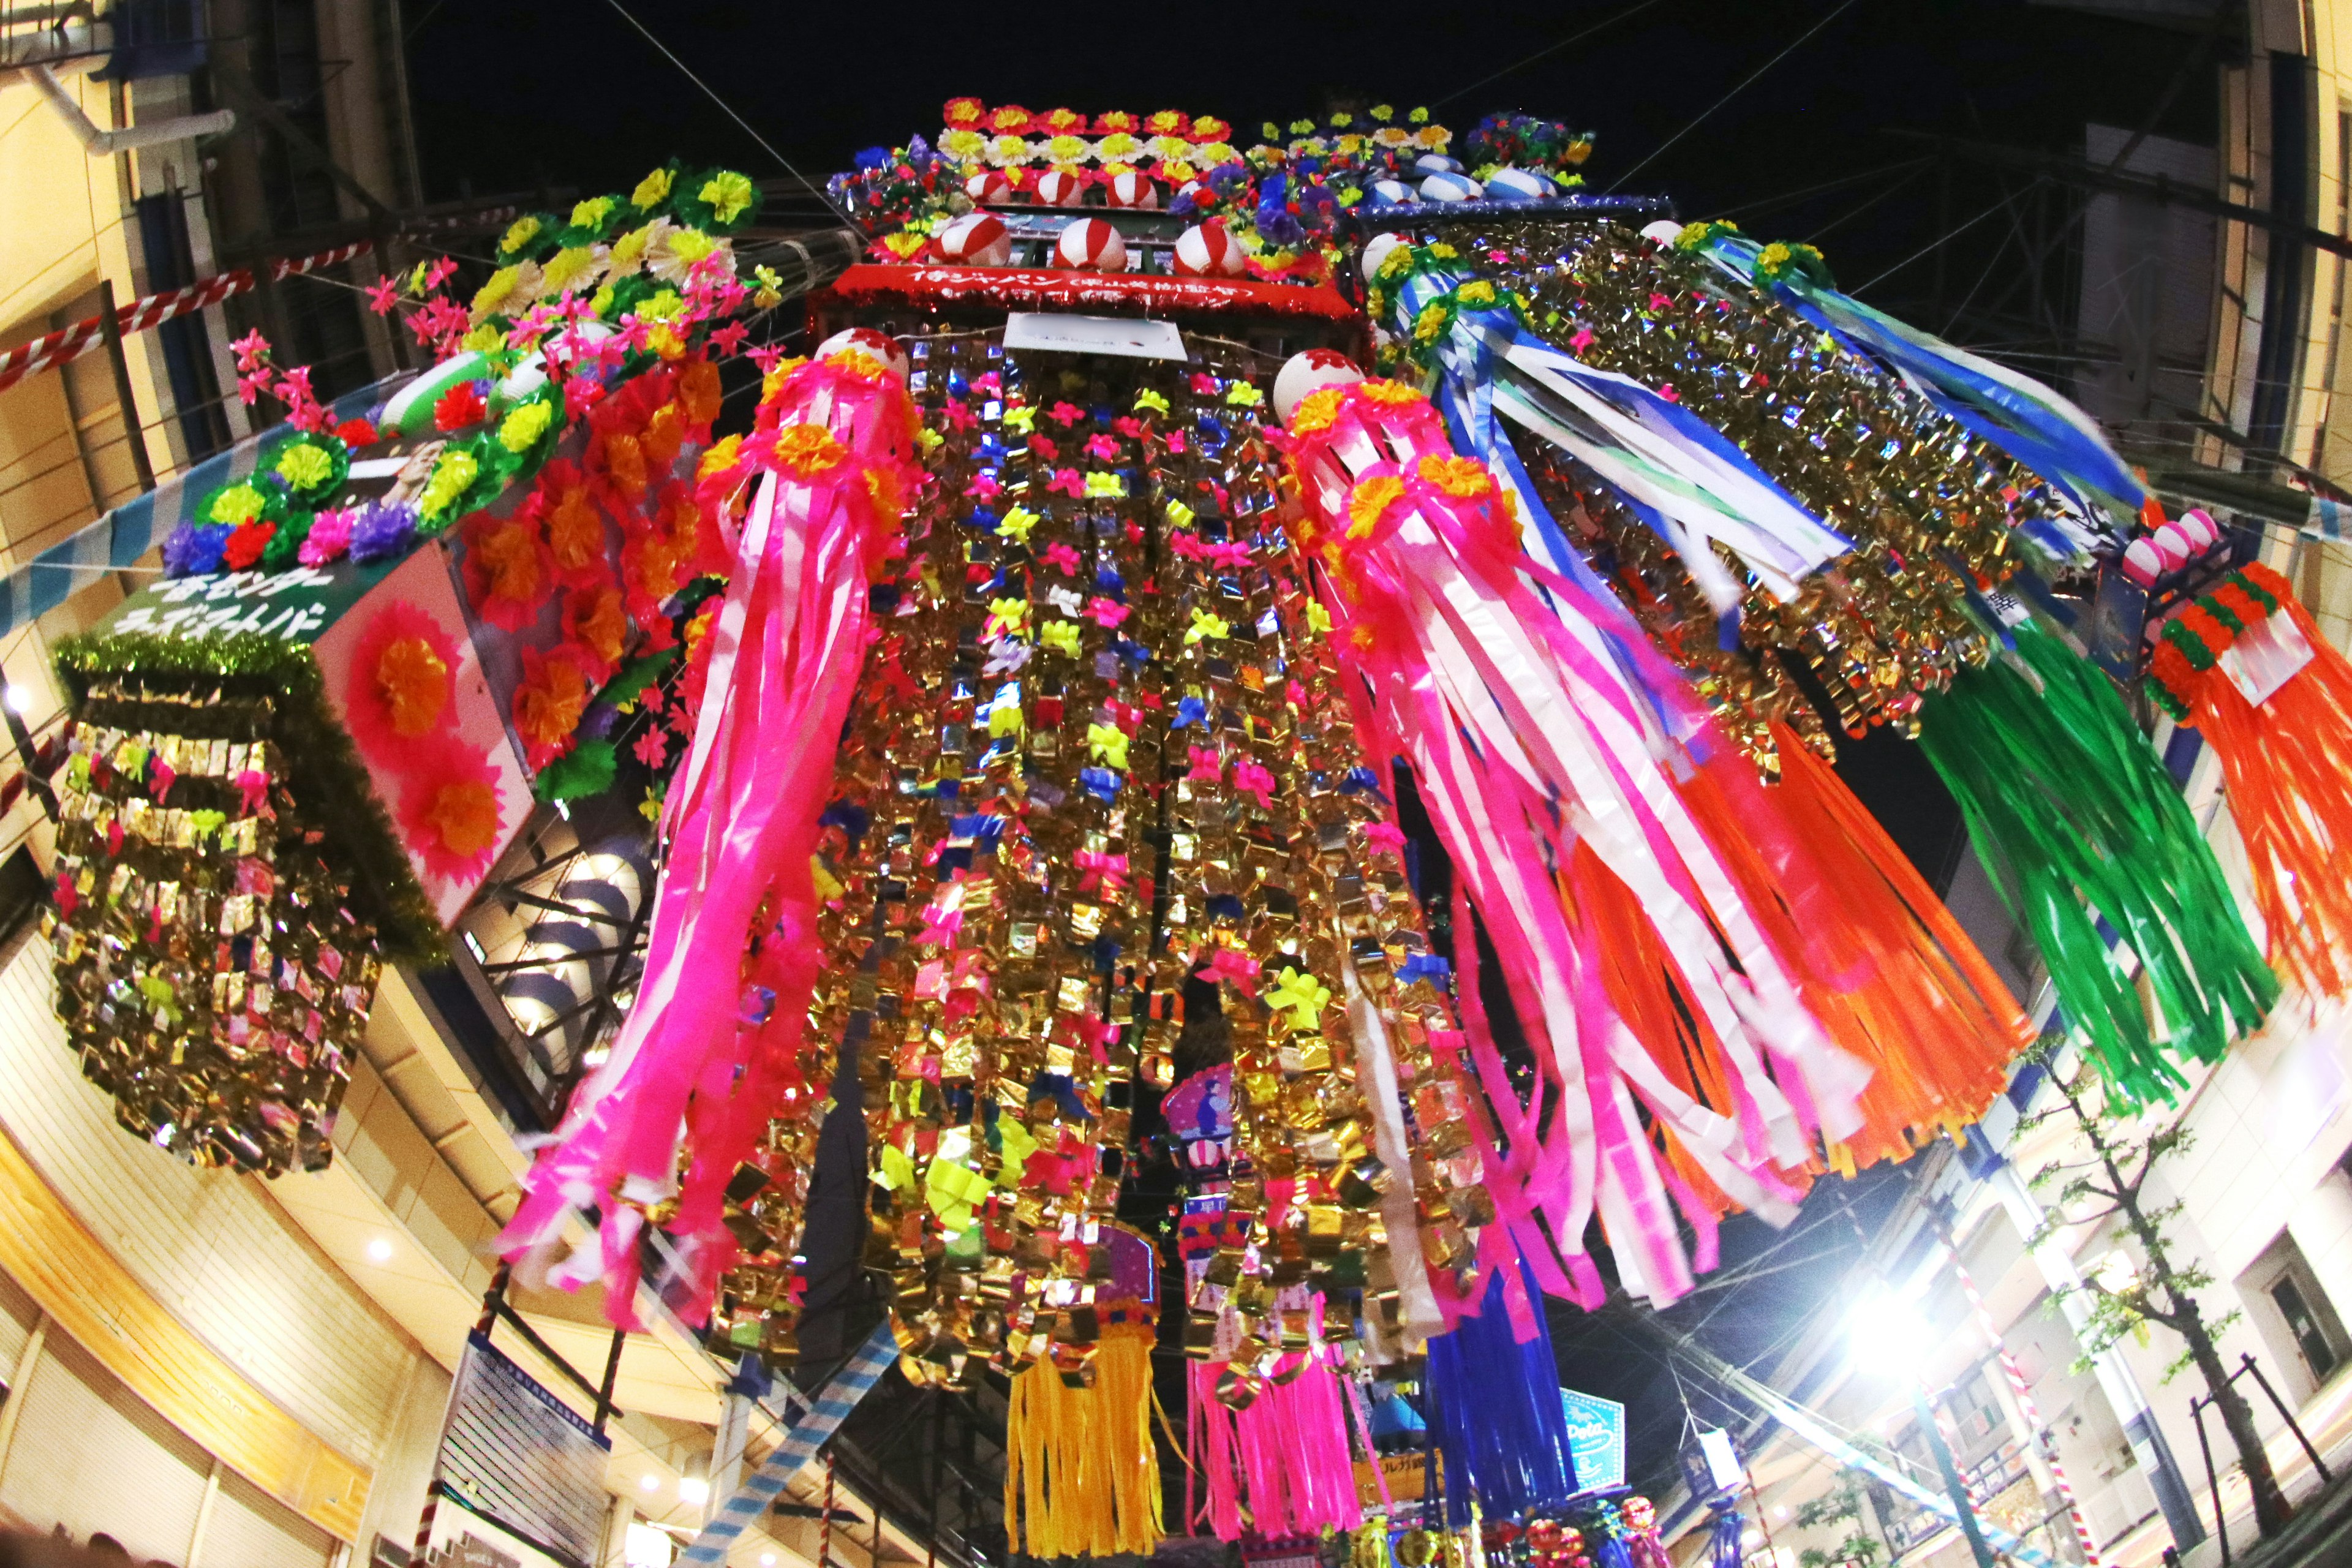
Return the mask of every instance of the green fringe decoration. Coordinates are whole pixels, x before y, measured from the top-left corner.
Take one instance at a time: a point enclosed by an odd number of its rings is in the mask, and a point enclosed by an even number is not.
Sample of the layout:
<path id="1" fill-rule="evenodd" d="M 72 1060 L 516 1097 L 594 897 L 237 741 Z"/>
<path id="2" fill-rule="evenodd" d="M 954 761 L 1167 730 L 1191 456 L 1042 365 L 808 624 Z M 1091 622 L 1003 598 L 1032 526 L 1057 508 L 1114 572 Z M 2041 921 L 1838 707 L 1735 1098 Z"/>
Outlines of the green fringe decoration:
<path id="1" fill-rule="evenodd" d="M 288 784 L 307 820 L 323 831 L 349 874 L 353 912 L 373 924 L 386 961 L 432 965 L 447 963 L 447 936 L 416 879 L 396 832 L 348 734 L 335 717 L 310 647 L 247 631 L 223 637 L 169 637 L 140 633 L 74 635 L 58 642 L 54 663 L 78 718 L 129 729 L 150 729 L 230 741 L 275 740 L 288 773 Z M 142 689 L 152 692 L 219 690 L 228 699 L 207 709 L 170 702 L 142 703 L 134 694 Z M 92 697 L 92 688 L 118 681 L 128 689 L 122 696 Z"/>
<path id="2" fill-rule="evenodd" d="M 2111 1082 L 2139 1102 L 2170 1099 L 2187 1080 L 2158 1047 L 2203 1063 L 2217 1061 L 2235 1037 L 2260 1025 L 2281 990 L 2243 924 L 2219 867 L 2172 779 L 2105 678 L 2055 637 L 2028 623 L 2014 629 L 2016 658 L 1959 673 L 1948 692 L 1930 698 L 1923 709 L 1920 745 L 1962 808 L 1973 844 L 2009 910 L 2042 952 L 2066 1022 L 2090 1039 Z M 2104 924 L 2139 957 L 2168 1033 L 2157 1040 L 2131 978 L 2102 936 Z"/>
<path id="3" fill-rule="evenodd" d="M 617 773 L 617 750 L 610 740 L 591 739 L 581 742 L 573 750 L 538 773 L 532 788 L 537 798 L 548 802 L 566 801 L 600 794 L 613 787 Z"/>
<path id="4" fill-rule="evenodd" d="M 616 709 L 625 707 L 637 698 L 677 660 L 681 650 L 675 645 L 634 661 L 616 675 L 597 695 L 595 700 L 599 704 Z"/>

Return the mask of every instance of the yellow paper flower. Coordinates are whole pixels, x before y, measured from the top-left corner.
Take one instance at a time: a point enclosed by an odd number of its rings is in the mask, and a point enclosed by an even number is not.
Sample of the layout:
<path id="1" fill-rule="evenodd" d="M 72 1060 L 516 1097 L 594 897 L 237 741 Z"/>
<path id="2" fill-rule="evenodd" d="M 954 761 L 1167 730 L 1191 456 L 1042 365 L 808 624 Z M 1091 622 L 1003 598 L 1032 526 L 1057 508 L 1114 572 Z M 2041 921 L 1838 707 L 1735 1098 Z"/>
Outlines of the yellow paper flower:
<path id="1" fill-rule="evenodd" d="M 1416 470 L 1419 477 L 1452 496 L 1471 500 L 1483 498 L 1494 489 L 1492 475 L 1482 463 L 1472 458 L 1443 458 L 1433 455 L 1421 458 Z"/>
<path id="2" fill-rule="evenodd" d="M 916 440 L 926 453 L 933 452 L 945 444 L 945 437 L 937 431 L 926 426 L 917 432 Z"/>
<path id="3" fill-rule="evenodd" d="M 1148 387 L 1138 393 L 1133 407 L 1139 412 L 1148 409 L 1161 413 L 1168 413 L 1170 405 L 1165 395 L 1154 389 Z"/>
<path id="4" fill-rule="evenodd" d="M 1446 329 L 1448 322 L 1447 313 L 1442 302 L 1433 301 L 1423 307 L 1415 318 L 1412 329 L 1412 335 L 1416 342 L 1424 345 L 1433 342 Z"/>
<path id="5" fill-rule="evenodd" d="M 1129 494 L 1124 478 L 1113 472 L 1089 471 L 1084 479 L 1087 497 L 1099 499 L 1118 499 L 1125 497 Z"/>
<path id="6" fill-rule="evenodd" d="M 1087 730 L 1087 742 L 1091 759 L 1117 769 L 1128 768 L 1129 737 L 1115 725 L 1092 723 Z"/>
<path id="7" fill-rule="evenodd" d="M 1079 628 L 1076 623 L 1068 620 L 1056 620 L 1045 624 L 1041 630 L 1040 642 L 1043 647 L 1075 658 L 1079 650 Z"/>
<path id="8" fill-rule="evenodd" d="M 1004 428 L 1010 432 L 1025 435 L 1033 432 L 1036 411 L 1034 407 L 1026 405 L 1013 405 L 1003 410 L 1003 422 Z"/>
<path id="9" fill-rule="evenodd" d="M 275 471 L 287 481 L 289 487 L 298 491 L 310 489 L 328 481 L 333 474 L 333 460 L 325 450 L 310 442 L 298 442 L 284 448 L 275 465 Z"/>
<path id="10" fill-rule="evenodd" d="M 1016 504 L 1009 509 L 1002 519 L 996 531 L 999 535 L 1025 544 L 1034 525 L 1040 520 L 1038 515 Z"/>
<path id="11" fill-rule="evenodd" d="M 849 347 L 837 351 L 823 362 L 868 383 L 877 382 L 886 374 L 887 367 L 878 358 L 860 348 Z"/>
<path id="12" fill-rule="evenodd" d="M 498 249 L 501 256 L 512 254 L 529 243 L 540 231 L 542 221 L 535 215 L 527 215 L 515 220 L 501 238 Z"/>
<path id="13" fill-rule="evenodd" d="M 1140 150 L 1142 144 L 1136 137 L 1127 132 L 1114 132 L 1101 139 L 1097 145 L 1098 153 L 1106 161 L 1130 159 Z"/>
<path id="14" fill-rule="evenodd" d="M 1392 475 L 1377 475 L 1356 485 L 1347 502 L 1350 523 L 1348 532 L 1349 538 L 1363 538 L 1374 531 L 1384 513 L 1404 492 L 1403 479 Z"/>
<path id="15" fill-rule="evenodd" d="M 604 264 L 598 247 L 571 247 L 560 251 L 543 266 L 541 285 L 543 292 L 558 294 L 571 293 L 588 284 L 600 275 Z"/>
<path id="16" fill-rule="evenodd" d="M 1020 735 L 1025 727 L 1024 710 L 1017 702 L 999 702 L 989 713 L 988 732 L 992 738 Z"/>
<path id="17" fill-rule="evenodd" d="M 505 345 L 506 334 L 494 323 L 486 323 L 470 330 L 460 341 L 460 347 L 472 352 L 487 353 L 498 351 Z"/>
<path id="18" fill-rule="evenodd" d="M 1199 643 L 1205 639 L 1223 639 L 1230 636 L 1230 625 L 1225 619 L 1203 609 L 1196 608 L 1191 612 L 1191 625 L 1182 640 L 1188 646 Z"/>
<path id="19" fill-rule="evenodd" d="M 751 297 L 751 302 L 758 309 L 773 309 L 782 302 L 783 297 L 781 288 L 782 279 L 773 268 L 762 264 L 753 268 L 753 279 L 756 286 Z"/>
<path id="20" fill-rule="evenodd" d="M 1243 407 L 1256 407 L 1262 405 L 1265 400 L 1264 395 L 1254 384 L 1244 381 L 1239 381 L 1227 390 L 1224 400 L 1227 405 Z"/>
<path id="21" fill-rule="evenodd" d="M 1060 134 L 1050 138 L 1045 143 L 1046 156 L 1055 163 L 1075 164 L 1086 157 L 1092 149 L 1085 138 L 1076 135 Z"/>
<path id="22" fill-rule="evenodd" d="M 472 321 L 478 324 L 491 315 L 509 313 L 530 303 L 539 293 L 542 273 L 535 263 L 524 262 L 498 269 L 475 295 L 468 309 Z"/>
<path id="23" fill-rule="evenodd" d="M 1327 634 L 1332 630 L 1334 623 L 1328 611 L 1320 601 L 1310 599 L 1307 604 L 1307 614 L 1309 626 L 1315 631 Z"/>
<path id="24" fill-rule="evenodd" d="M 607 195 L 590 198 L 575 204 L 570 216 L 570 224 L 574 227 L 590 228 L 600 226 L 612 213 L 615 204 L 613 197 Z"/>
<path id="25" fill-rule="evenodd" d="M 1422 393 L 1413 387 L 1389 379 L 1372 378 L 1360 384 L 1361 391 L 1375 401 L 1391 405 L 1403 405 L 1425 401 Z"/>
<path id="26" fill-rule="evenodd" d="M 472 455 L 458 447 L 445 447 L 419 496 L 418 508 L 420 519 L 429 521 L 438 519 L 478 477 L 478 464 Z"/>
<path id="27" fill-rule="evenodd" d="M 995 137 L 990 144 L 990 155 L 992 161 L 1002 163 L 1015 163 L 1025 162 L 1028 156 L 1028 142 L 1018 134 L 1003 134 Z"/>
<path id="28" fill-rule="evenodd" d="M 1483 305 L 1495 303 L 1497 292 L 1490 282 L 1480 279 L 1463 284 L 1458 291 L 1459 298 L 1465 303 Z"/>
<path id="29" fill-rule="evenodd" d="M 1294 410 L 1288 428 L 1295 436 L 1327 430 L 1334 422 L 1342 400 L 1341 388 L 1328 385 L 1302 398 Z"/>
<path id="30" fill-rule="evenodd" d="M 1288 1027 L 1295 1032 L 1313 1032 L 1318 1028 L 1320 1013 L 1332 998 L 1333 993 L 1311 974 L 1286 966 L 1280 972 L 1279 984 L 1267 992 L 1265 999 L 1272 1007 L 1289 1012 Z"/>
<path id="31" fill-rule="evenodd" d="M 519 405 L 504 416 L 499 427 L 498 437 L 502 447 L 510 453 L 521 454 L 538 442 L 553 424 L 556 414 L 551 404 L 543 399 L 535 399 Z"/>
<path id="32" fill-rule="evenodd" d="M 778 468 L 799 479 L 811 479 L 840 465 L 848 458 L 848 451 L 822 426 L 805 424 L 791 426 L 780 432 L 773 446 Z"/>
<path id="33" fill-rule="evenodd" d="M 685 282 L 696 265 L 706 258 L 727 247 L 726 243 L 698 229 L 678 227 L 659 237 L 648 252 L 648 268 L 654 275 L 672 283 Z"/>
<path id="34" fill-rule="evenodd" d="M 1180 529 L 1189 527 L 1194 520 L 1196 513 L 1179 499 L 1170 498 L 1163 508 L 1166 520 L 1171 527 Z"/>
<path id="35" fill-rule="evenodd" d="M 756 195 L 752 182 L 744 174 L 731 171 L 719 171 L 706 181 L 698 193 L 698 199 L 711 206 L 715 221 L 723 224 L 731 222 L 751 205 Z"/>
<path id="36" fill-rule="evenodd" d="M 265 503 L 258 490 L 249 484 L 239 484 L 224 489 L 214 500 L 209 510 L 209 520 L 212 523 L 234 527 L 250 521 L 260 514 Z"/>
<path id="37" fill-rule="evenodd" d="M 478 779 L 441 784 L 425 816 L 436 832 L 444 847 L 457 856 L 477 856 L 495 845 L 499 826 L 497 791 L 493 784 Z"/>
<path id="38" fill-rule="evenodd" d="M 672 227 L 664 220 L 657 219 L 625 234 L 612 243 L 608 255 L 610 273 L 616 278 L 626 277 L 637 271 L 642 266 L 649 247 L 658 235 Z"/>
<path id="39" fill-rule="evenodd" d="M 698 481 L 733 467 L 739 459 L 742 438 L 740 434 L 731 434 L 715 442 L 703 454 L 697 462 L 696 476 Z"/>
<path id="40" fill-rule="evenodd" d="M 985 136 L 968 128 L 960 128 L 947 132 L 941 137 L 940 144 L 942 151 L 958 160 L 969 163 L 982 156 L 988 145 Z"/>
<path id="41" fill-rule="evenodd" d="M 928 237 L 923 234 L 910 230 L 903 230 L 882 237 L 882 244 L 901 260 L 910 259 L 923 250 L 928 243 Z"/>
<path id="42" fill-rule="evenodd" d="M 674 184 L 674 173 L 667 168 L 659 168 L 651 172 L 640 181 L 632 192 L 631 205 L 640 210 L 649 209 L 668 199 Z"/>
<path id="43" fill-rule="evenodd" d="M 429 732 L 437 722 L 448 697 L 448 668 L 428 640 L 421 636 L 394 639 L 379 656 L 374 678 L 394 734 L 413 740 Z"/>
<path id="44" fill-rule="evenodd" d="M 1220 141 L 1196 148 L 1196 157 L 1201 164 L 1213 169 L 1236 161 L 1238 154 L 1229 142 Z"/>

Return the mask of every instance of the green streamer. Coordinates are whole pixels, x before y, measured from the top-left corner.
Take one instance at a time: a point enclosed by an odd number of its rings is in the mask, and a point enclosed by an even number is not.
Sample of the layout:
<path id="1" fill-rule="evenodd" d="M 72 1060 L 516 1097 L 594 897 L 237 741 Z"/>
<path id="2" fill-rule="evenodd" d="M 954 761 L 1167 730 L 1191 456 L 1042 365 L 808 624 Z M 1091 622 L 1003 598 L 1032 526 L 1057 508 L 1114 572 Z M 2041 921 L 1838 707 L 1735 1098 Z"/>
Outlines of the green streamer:
<path id="1" fill-rule="evenodd" d="M 2187 1081 L 2159 1047 L 2194 1061 L 2216 1062 L 2235 1037 L 2259 1025 L 2281 989 L 2245 928 L 2219 867 L 2178 789 L 2108 680 L 2054 636 L 2029 624 L 2015 628 L 2015 656 L 1958 675 L 1949 692 L 1930 698 L 1922 710 L 1921 747 L 1962 808 L 1973 845 L 2007 908 L 2042 953 L 2066 1021 L 2090 1039 L 2111 1081 L 2137 1100 L 2169 1100 Z M 2157 1039 L 2129 974 L 2099 930 L 2104 921 L 2139 959 L 2168 1033 Z"/>

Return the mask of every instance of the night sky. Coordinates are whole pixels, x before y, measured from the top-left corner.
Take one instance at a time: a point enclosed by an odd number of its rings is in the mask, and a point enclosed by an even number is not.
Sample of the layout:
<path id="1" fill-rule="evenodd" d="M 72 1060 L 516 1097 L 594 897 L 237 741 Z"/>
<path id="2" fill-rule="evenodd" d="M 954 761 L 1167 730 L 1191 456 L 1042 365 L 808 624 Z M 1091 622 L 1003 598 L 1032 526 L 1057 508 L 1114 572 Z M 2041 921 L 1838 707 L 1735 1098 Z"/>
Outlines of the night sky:
<path id="1" fill-rule="evenodd" d="M 1647 164 L 1625 188 L 1670 194 L 1685 218 L 1729 216 L 1759 237 L 1814 240 L 1845 287 L 1940 331 L 1951 329 L 1932 301 L 1933 241 L 1997 205 L 2003 187 L 1981 170 L 1943 174 L 1893 131 L 1922 132 L 2055 153 L 2078 150 L 2085 120 L 2210 143 L 2216 116 L 2213 43 L 2196 33 L 2131 25 L 2010 0 L 1693 0 L 1466 6 L 1307 4 L 1182 7 L 776 5 L 740 0 L 626 0 L 636 16 L 798 169 L 815 179 L 847 166 L 856 149 L 938 134 L 943 100 L 965 93 L 1038 110 L 1180 109 L 1229 118 L 1244 145 L 1260 121 L 1317 115 L 1330 94 L 1428 106 L 1458 133 L 1497 108 L 1561 119 L 1598 133 L 1587 179 L 1602 191 L 1825 16 L 1820 31 Z M 552 186 L 625 191 L 656 163 L 725 163 L 762 178 L 787 173 L 604 0 L 412 0 L 409 62 L 427 200 Z M 1770 1252 L 1757 1277 L 1707 1289 L 1668 1319 L 1734 1362 L 1766 1357 L 1835 1283 L 1856 1249 L 1830 1178 L 1788 1235 L 1736 1218 L 1724 1237 L 1727 1270 Z M 1622 1306 L 1591 1319 L 1556 1303 L 1553 1316 L 1565 1380 L 1633 1405 L 1635 1474 L 1656 1487 L 1688 1419 L 1714 1425 L 1732 1414 L 1626 1325 Z M 1877 736 L 1842 760 L 1842 770 L 1926 873 L 1941 882 L 1958 845 L 1956 813 L 1913 746 Z M 2004 218 L 1986 215 L 1944 256 L 1948 300 L 2011 265 Z M 1845 1187 L 1866 1222 L 1885 1211 L 1903 1180 L 1899 1172 Z M 1515 63 L 1601 22 L 1592 36 L 1516 69 Z"/>

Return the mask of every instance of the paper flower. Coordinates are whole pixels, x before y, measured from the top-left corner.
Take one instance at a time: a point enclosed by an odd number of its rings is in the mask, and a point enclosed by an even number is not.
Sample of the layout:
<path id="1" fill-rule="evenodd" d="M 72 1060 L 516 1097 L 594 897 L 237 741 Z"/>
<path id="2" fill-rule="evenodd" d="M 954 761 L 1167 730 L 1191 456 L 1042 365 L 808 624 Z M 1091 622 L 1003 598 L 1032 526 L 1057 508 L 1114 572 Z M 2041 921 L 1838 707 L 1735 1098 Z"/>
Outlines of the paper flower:
<path id="1" fill-rule="evenodd" d="M 1386 512 L 1404 493 L 1404 480 L 1393 475 L 1375 475 L 1360 481 L 1349 496 L 1347 505 L 1350 522 L 1347 537 L 1357 539 L 1367 537 L 1376 530 Z"/>
<path id="2" fill-rule="evenodd" d="M 568 581 L 577 584 L 594 581 L 607 574 L 608 527 L 589 487 L 572 465 L 559 461 L 542 471 L 539 495 L 547 543 L 556 571 Z"/>
<path id="3" fill-rule="evenodd" d="M 523 676 L 515 691 L 512 718 L 516 732 L 525 742 L 527 759 L 535 769 L 567 750 L 592 694 L 590 678 L 593 658 L 568 647 L 561 646 L 548 654 L 526 646 L 522 652 Z"/>
<path id="4" fill-rule="evenodd" d="M 1056 542 L 1048 546 L 1044 556 L 1046 564 L 1067 574 L 1075 574 L 1080 568 L 1081 561 L 1076 550 L 1066 542 Z"/>
<path id="5" fill-rule="evenodd" d="M 1215 745 L 1206 746 L 1188 746 L 1190 769 L 1185 777 L 1190 781 L 1216 783 L 1222 780 L 1222 762 L 1220 751 Z"/>
<path id="6" fill-rule="evenodd" d="M 551 587 L 552 563 L 535 522 L 527 511 L 505 519 L 479 513 L 468 525 L 464 563 L 468 596 L 474 608 L 483 618 L 508 630 L 520 630 L 534 622 Z"/>
<path id="7" fill-rule="evenodd" d="M 1039 519 L 1039 515 L 1015 503 L 1008 509 L 995 530 L 998 535 L 1024 544 L 1027 542 L 1032 530 Z M 1058 546 L 1066 551 L 1067 546 Z"/>
<path id="8" fill-rule="evenodd" d="M 353 563 L 362 564 L 403 554 L 415 541 L 416 512 L 409 503 L 373 501 L 355 512 L 350 528 L 348 552 Z"/>
<path id="9" fill-rule="evenodd" d="M 632 627 L 619 583 L 609 580 L 595 587 L 575 588 L 565 595 L 562 618 L 565 640 L 597 659 L 596 675 L 608 676 L 618 667 Z"/>
<path id="10" fill-rule="evenodd" d="M 1297 1032 L 1314 1032 L 1318 1028 L 1321 1011 L 1331 1000 L 1332 992 L 1311 975 L 1286 966 L 1280 973 L 1278 984 L 1265 994 L 1265 1001 L 1276 1009 L 1289 1011 L 1288 1028 Z"/>
<path id="11" fill-rule="evenodd" d="M 317 514 L 298 552 L 297 559 L 303 566 L 319 567 L 341 558 L 348 550 L 355 511 L 350 509 L 336 509 Z"/>
<path id="12" fill-rule="evenodd" d="M 364 626 L 352 647 L 343 702 L 346 723 L 363 755 L 375 769 L 405 773 L 415 757 L 414 742 L 454 724 L 455 673 L 462 658 L 457 643 L 433 615 L 404 598 L 383 605 Z"/>
<path id="13" fill-rule="evenodd" d="M 1100 626 L 1108 629 L 1118 627 L 1130 614 L 1129 607 L 1101 595 L 1097 595 L 1087 603 L 1086 613 Z"/>
<path id="14" fill-rule="evenodd" d="M 1094 723 L 1087 728 L 1087 740 L 1090 755 L 1094 760 L 1121 770 L 1127 768 L 1129 738 L 1115 725 Z"/>
<path id="15" fill-rule="evenodd" d="M 1090 471 L 1085 476 L 1085 492 L 1087 497 L 1097 499 L 1124 499 L 1129 493 L 1125 479 L 1118 473 Z"/>
<path id="16" fill-rule="evenodd" d="M 992 599 L 985 635 L 990 637 L 1018 636 L 1026 623 L 1031 606 L 1024 597 L 1007 596 Z"/>
<path id="17" fill-rule="evenodd" d="M 1182 640 L 1188 647 L 1206 639 L 1224 639 L 1230 635 L 1230 625 L 1225 619 L 1203 609 L 1196 608 L 1192 611 L 1190 626 Z"/>
<path id="18" fill-rule="evenodd" d="M 1073 621 L 1056 620 L 1045 624 L 1041 630 L 1040 638 L 1041 646 L 1068 657 L 1076 657 L 1079 650 L 1079 628 Z"/>
<path id="19" fill-rule="evenodd" d="M 463 883 L 487 871 L 499 846 L 504 805 L 498 770 L 488 756 L 473 751 L 453 738 L 433 748 L 401 790 L 401 825 L 405 846 L 422 863 L 428 878 Z"/>
<path id="20" fill-rule="evenodd" d="M 259 560 L 278 531 L 278 524 L 265 519 L 257 519 L 238 526 L 228 533 L 223 547 L 223 562 L 236 572 L 250 570 Z"/>
<path id="21" fill-rule="evenodd" d="M 1243 760 L 1234 765 L 1233 781 L 1236 791 L 1255 795 L 1262 806 L 1271 806 L 1271 795 L 1276 781 L 1271 772 L 1255 761 Z"/>
<path id="22" fill-rule="evenodd" d="M 779 431 L 772 449 L 777 468 L 795 478 L 810 480 L 840 466 L 850 455 L 822 426 L 794 425 Z"/>

